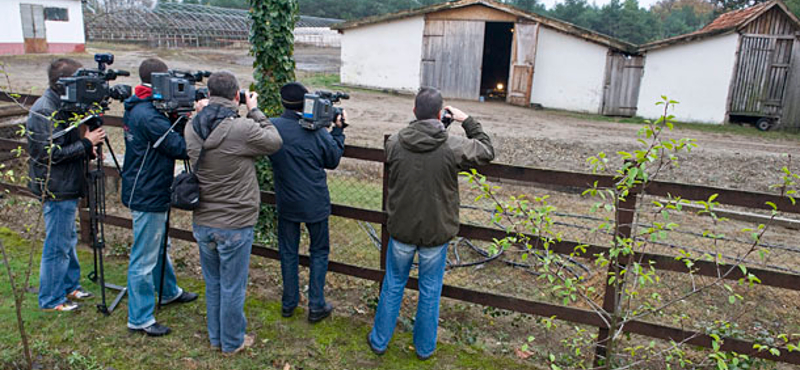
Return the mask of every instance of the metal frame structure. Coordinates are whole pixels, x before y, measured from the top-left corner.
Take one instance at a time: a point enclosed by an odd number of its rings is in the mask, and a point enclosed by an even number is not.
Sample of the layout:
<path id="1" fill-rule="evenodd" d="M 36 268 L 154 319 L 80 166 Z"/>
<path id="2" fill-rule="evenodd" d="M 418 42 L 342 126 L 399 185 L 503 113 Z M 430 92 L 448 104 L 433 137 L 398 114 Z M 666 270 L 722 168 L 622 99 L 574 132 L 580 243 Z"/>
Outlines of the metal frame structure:
<path id="1" fill-rule="evenodd" d="M 152 46 L 163 47 L 214 47 L 235 46 L 248 41 L 250 32 L 250 18 L 247 10 L 233 9 L 190 4 L 160 3 L 154 8 L 138 7 L 107 13 L 85 13 L 86 38 L 91 41 L 147 43 Z M 304 16 L 300 16 L 296 28 L 328 28 L 341 20 Z"/>

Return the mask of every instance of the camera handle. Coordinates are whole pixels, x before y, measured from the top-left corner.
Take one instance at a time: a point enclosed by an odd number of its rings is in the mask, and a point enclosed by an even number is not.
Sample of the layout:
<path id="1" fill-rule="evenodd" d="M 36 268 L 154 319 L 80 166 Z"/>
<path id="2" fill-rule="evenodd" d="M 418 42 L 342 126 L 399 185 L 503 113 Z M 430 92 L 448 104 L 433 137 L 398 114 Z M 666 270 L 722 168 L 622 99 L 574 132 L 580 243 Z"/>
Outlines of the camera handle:
<path id="1" fill-rule="evenodd" d="M 153 145 L 153 149 L 157 149 L 163 142 L 167 137 L 182 120 L 187 119 L 187 115 L 180 115 L 170 127 Z"/>

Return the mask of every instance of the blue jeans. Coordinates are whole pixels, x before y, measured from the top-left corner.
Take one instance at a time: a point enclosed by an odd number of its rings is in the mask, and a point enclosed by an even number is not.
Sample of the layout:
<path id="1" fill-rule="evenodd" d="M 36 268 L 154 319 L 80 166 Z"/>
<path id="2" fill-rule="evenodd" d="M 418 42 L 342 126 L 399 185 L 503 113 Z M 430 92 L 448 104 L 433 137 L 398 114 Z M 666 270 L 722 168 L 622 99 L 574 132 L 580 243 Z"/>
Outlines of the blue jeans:
<path id="1" fill-rule="evenodd" d="M 384 278 L 373 329 L 368 337 L 374 348 L 382 351 L 386 349 L 394 331 L 410 270 L 416 253 L 419 253 L 419 299 L 413 333 L 413 341 L 418 355 L 425 357 L 432 355 L 436 347 L 440 299 L 446 262 L 447 244 L 436 247 L 420 247 L 403 243 L 391 238 L 388 247 L 386 273 Z"/>
<path id="2" fill-rule="evenodd" d="M 78 241 L 75 220 L 79 199 L 59 201 L 46 201 L 43 206 L 43 211 L 46 231 L 40 267 L 39 301 L 39 307 L 43 309 L 50 309 L 66 302 L 68 294 L 80 287 L 80 267 L 76 252 L 76 246 Z"/>
<path id="3" fill-rule="evenodd" d="M 282 307 L 291 309 L 297 306 L 299 302 L 299 278 L 298 274 L 299 256 L 298 252 L 300 239 L 300 223 L 278 218 L 278 240 L 283 284 Z M 310 241 L 310 265 L 309 288 L 309 311 L 321 311 L 325 306 L 324 289 L 330 249 L 328 217 L 322 221 L 314 223 L 306 223 L 306 227 L 309 233 Z"/>
<path id="4" fill-rule="evenodd" d="M 132 329 L 141 329 L 157 323 L 153 315 L 158 291 L 161 283 L 162 262 L 162 251 L 166 228 L 167 212 L 146 212 L 132 211 L 133 225 L 133 245 L 131 251 L 127 278 L 128 296 L 128 327 Z M 167 257 L 167 264 L 164 270 L 165 278 L 164 282 L 162 304 L 167 303 L 178 298 L 184 292 L 177 285 L 176 277 L 171 260 Z"/>
<path id="5" fill-rule="evenodd" d="M 244 340 L 247 322 L 244 312 L 245 295 L 248 278 L 249 264 L 254 236 L 254 227 L 249 227 L 238 229 L 221 229 L 193 224 L 194 236 L 199 246 L 202 271 L 206 286 L 207 326 L 211 346 L 220 347 L 223 352 L 232 352 L 241 346 Z"/>

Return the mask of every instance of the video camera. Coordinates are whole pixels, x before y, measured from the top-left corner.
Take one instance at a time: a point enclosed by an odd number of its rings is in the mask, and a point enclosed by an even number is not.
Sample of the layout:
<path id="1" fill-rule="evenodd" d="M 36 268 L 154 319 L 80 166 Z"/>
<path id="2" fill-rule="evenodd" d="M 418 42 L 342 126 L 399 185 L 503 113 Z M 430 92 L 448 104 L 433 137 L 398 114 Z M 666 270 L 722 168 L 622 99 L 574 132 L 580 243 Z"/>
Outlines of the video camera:
<path id="1" fill-rule="evenodd" d="M 98 109 L 107 110 L 111 99 L 122 101 L 131 96 L 131 86 L 121 84 L 110 87 L 108 81 L 114 80 L 119 76 L 130 76 L 129 71 L 106 69 L 107 65 L 114 64 L 114 54 L 106 53 L 95 54 L 94 59 L 98 64 L 98 69 L 80 69 L 71 77 L 60 78 L 57 83 L 57 87 L 62 91 L 61 100 L 61 111 L 77 113 L 87 113 Z"/>
<path id="2" fill-rule="evenodd" d="M 151 78 L 154 100 L 153 104 L 155 108 L 164 113 L 181 115 L 194 111 L 194 102 L 210 97 L 207 88 L 196 88 L 195 84 L 210 76 L 212 72 L 204 71 L 190 72 L 175 70 L 170 70 L 169 72 L 163 73 L 152 73 Z"/>
<path id="3" fill-rule="evenodd" d="M 312 131 L 325 127 L 330 127 L 332 123 L 336 121 L 343 113 L 343 109 L 339 107 L 335 107 L 334 104 L 339 102 L 343 99 L 348 100 L 350 95 L 340 92 L 318 91 L 312 94 L 305 94 L 304 99 L 304 106 L 300 125 L 304 128 Z"/>

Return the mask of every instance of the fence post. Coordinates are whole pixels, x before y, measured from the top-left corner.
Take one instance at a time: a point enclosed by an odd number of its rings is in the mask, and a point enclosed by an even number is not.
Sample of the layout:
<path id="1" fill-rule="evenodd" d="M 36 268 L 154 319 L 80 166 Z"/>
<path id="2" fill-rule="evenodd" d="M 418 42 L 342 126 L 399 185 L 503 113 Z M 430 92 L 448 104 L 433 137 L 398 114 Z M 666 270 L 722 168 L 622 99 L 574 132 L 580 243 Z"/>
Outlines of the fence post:
<path id="1" fill-rule="evenodd" d="M 380 267 L 385 274 L 386 266 L 386 257 L 388 249 L 389 235 L 387 228 L 388 219 L 384 219 L 381 226 L 381 244 Z M 388 173 L 389 169 L 387 160 L 384 156 L 382 180 L 382 211 L 385 215 L 387 211 L 388 185 Z M 384 135 L 384 148 L 386 143 L 391 135 Z M 386 151 L 384 150 L 384 155 L 386 155 Z"/>
<path id="2" fill-rule="evenodd" d="M 638 193 L 633 188 L 625 199 L 619 201 L 616 211 L 617 232 L 614 238 L 619 237 L 624 239 L 631 238 L 636 209 L 637 197 Z M 610 273 L 615 272 L 615 267 L 613 263 L 610 263 L 605 281 L 605 290 L 603 304 L 603 311 L 609 319 L 613 316 L 620 301 L 624 290 L 623 279 L 616 278 L 614 284 L 609 284 L 609 277 Z M 594 367 L 600 367 L 608 356 L 607 344 L 613 334 L 610 329 L 601 327 L 598 333 L 597 343 L 594 361 Z M 630 261 L 629 258 L 622 257 L 617 261 L 618 271 L 626 269 Z"/>
<path id="3" fill-rule="evenodd" d="M 80 206 L 78 210 L 79 219 L 80 237 L 80 241 L 83 243 L 89 244 L 92 242 L 91 233 L 91 226 L 87 211 L 86 213 L 84 210 L 88 209 L 88 203 L 87 198 L 83 198 L 80 202 Z"/>

